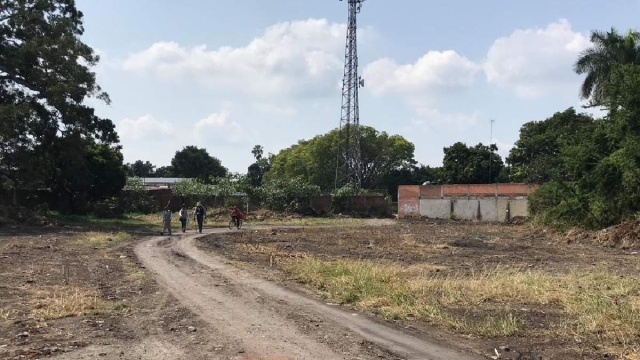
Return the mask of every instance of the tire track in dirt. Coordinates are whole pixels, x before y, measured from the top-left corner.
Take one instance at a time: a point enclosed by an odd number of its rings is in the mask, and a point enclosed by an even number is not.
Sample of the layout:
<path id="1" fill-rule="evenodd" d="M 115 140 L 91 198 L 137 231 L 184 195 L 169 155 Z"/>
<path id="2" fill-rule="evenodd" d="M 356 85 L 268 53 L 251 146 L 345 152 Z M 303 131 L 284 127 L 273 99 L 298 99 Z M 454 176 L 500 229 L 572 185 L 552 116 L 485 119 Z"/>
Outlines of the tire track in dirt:
<path id="1" fill-rule="evenodd" d="M 394 359 L 398 356 L 408 359 L 442 360 L 449 359 L 469 360 L 482 358 L 462 353 L 423 339 L 419 339 L 370 320 L 363 316 L 309 298 L 252 275 L 249 271 L 233 267 L 223 258 L 202 252 L 195 247 L 195 239 L 205 235 L 195 234 L 175 238 L 157 237 L 136 245 L 135 252 L 141 262 L 154 273 L 156 280 L 183 304 L 227 337 L 224 342 L 237 345 L 242 353 L 237 359 L 289 360 L 294 359 Z M 320 320 L 323 324 L 320 335 L 317 329 L 311 332 L 301 330 L 300 321 L 292 321 L 296 318 L 302 318 L 304 322 Z M 396 355 L 373 349 L 368 343 L 374 344 Z M 206 233 L 222 233 L 228 230 L 218 230 Z"/>

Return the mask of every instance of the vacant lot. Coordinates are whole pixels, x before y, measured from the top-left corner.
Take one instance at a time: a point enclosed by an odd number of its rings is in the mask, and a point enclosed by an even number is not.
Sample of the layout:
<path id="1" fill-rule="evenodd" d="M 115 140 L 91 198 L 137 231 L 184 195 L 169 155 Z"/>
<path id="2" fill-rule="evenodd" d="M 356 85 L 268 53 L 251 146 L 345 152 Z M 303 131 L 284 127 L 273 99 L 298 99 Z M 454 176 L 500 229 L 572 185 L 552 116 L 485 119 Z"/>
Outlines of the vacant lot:
<path id="1" fill-rule="evenodd" d="M 188 326 L 201 327 L 200 321 L 189 312 L 179 306 L 175 300 L 161 292 L 136 261 L 132 251 L 135 238 L 127 233 L 115 231 L 92 231 L 85 227 L 52 227 L 8 230 L 0 234 L 0 359 L 34 359 L 69 353 L 70 358 L 77 358 L 75 354 L 97 347 L 92 358 L 140 358 L 135 347 L 143 340 L 148 344 L 173 342 L 187 348 L 199 342 L 200 333 L 189 333 Z"/>
<path id="2" fill-rule="evenodd" d="M 636 252 L 574 243 L 570 244 L 527 226 L 508 226 L 479 224 L 414 222 L 380 227 L 324 228 L 288 230 L 250 231 L 211 236 L 201 241 L 201 246 L 237 260 L 274 270 L 266 273 L 285 281 L 304 283 L 310 291 L 331 301 L 359 309 L 414 332 L 433 332 L 433 327 L 472 338 L 486 355 L 494 355 L 495 347 L 503 359 L 514 358 L 577 359 L 614 358 L 639 359 L 640 351 L 640 257 Z"/>

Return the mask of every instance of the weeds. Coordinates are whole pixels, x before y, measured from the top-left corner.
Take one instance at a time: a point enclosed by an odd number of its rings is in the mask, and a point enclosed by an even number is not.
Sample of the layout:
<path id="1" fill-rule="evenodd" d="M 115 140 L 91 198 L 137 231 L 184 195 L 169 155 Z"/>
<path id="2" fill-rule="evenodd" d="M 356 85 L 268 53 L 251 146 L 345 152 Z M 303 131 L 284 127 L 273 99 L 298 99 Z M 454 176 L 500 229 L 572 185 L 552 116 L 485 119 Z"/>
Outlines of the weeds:
<path id="1" fill-rule="evenodd" d="M 127 274 L 129 280 L 137 285 L 143 285 L 147 279 L 146 273 L 127 258 L 123 258 L 123 267 Z"/>
<path id="2" fill-rule="evenodd" d="M 500 267 L 467 273 L 442 274 L 405 268 L 397 264 L 355 260 L 325 261 L 313 257 L 285 263 L 284 269 L 296 279 L 317 288 L 326 298 L 392 319 L 423 319 L 440 326 L 464 333 L 485 337 L 510 336 L 524 331 L 527 326 L 526 321 L 508 309 L 520 307 L 524 304 L 557 307 L 561 313 L 560 323 L 548 326 L 547 330 L 565 337 L 576 338 L 596 337 L 611 343 L 638 345 L 640 334 L 640 277 L 621 277 L 601 268 L 590 271 L 573 271 L 563 274 L 553 274 L 525 269 Z M 496 303 L 505 306 L 501 316 L 476 316 L 483 308 L 488 313 L 495 313 Z M 474 314 L 464 315 L 468 309 L 478 310 Z"/>
<path id="3" fill-rule="evenodd" d="M 0 320 L 3 321 L 9 321 L 14 319 L 18 313 L 15 309 L 0 309 Z"/>
<path id="4" fill-rule="evenodd" d="M 51 320 L 69 317 L 85 315 L 110 315 L 127 312 L 127 308 L 119 302 L 107 301 L 100 299 L 96 291 L 79 288 L 72 288 L 62 287 L 54 290 L 52 294 L 48 294 L 44 297 L 33 302 L 32 312 L 35 317 L 47 320 Z"/>
<path id="5" fill-rule="evenodd" d="M 123 244 L 129 242 L 133 240 L 133 236 L 127 233 L 123 232 L 114 233 L 98 232 L 88 232 L 86 233 L 81 233 L 75 236 L 76 237 L 72 240 L 77 244 L 98 247 L 115 246 Z"/>

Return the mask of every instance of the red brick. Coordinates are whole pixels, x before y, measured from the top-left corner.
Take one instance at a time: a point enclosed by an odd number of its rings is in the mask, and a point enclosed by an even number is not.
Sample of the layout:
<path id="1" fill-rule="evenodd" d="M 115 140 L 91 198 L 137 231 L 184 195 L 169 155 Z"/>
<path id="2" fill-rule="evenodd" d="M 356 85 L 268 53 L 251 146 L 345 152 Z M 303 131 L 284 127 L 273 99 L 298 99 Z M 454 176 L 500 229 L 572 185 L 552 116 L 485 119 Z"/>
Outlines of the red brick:
<path id="1" fill-rule="evenodd" d="M 524 196 L 528 195 L 528 188 L 529 188 L 527 184 L 517 184 L 498 184 L 498 195 L 514 197 L 515 196 Z"/>
<path id="2" fill-rule="evenodd" d="M 424 186 L 420 186 L 420 198 L 441 198 L 442 194 L 441 186 L 439 185 L 422 185 Z"/>
<path id="3" fill-rule="evenodd" d="M 457 196 L 468 196 L 468 185 L 443 185 L 443 195 L 446 196 L 456 197 Z"/>
<path id="4" fill-rule="evenodd" d="M 485 197 L 494 197 L 496 193 L 496 185 L 494 184 L 472 184 L 474 185 L 469 185 L 469 192 L 470 196 Z"/>

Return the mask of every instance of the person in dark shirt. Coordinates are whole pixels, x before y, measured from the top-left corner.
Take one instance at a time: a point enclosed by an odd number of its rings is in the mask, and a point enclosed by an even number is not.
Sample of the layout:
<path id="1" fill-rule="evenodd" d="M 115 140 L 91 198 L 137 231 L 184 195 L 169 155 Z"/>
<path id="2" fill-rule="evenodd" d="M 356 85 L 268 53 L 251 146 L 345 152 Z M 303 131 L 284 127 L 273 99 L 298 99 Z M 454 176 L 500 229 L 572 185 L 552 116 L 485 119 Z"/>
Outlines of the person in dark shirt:
<path id="1" fill-rule="evenodd" d="M 197 221 L 199 234 L 203 232 L 202 231 L 203 223 L 206 217 L 206 213 L 205 209 L 201 204 L 200 202 L 197 202 L 196 207 L 194 213 L 194 215 Z"/>

